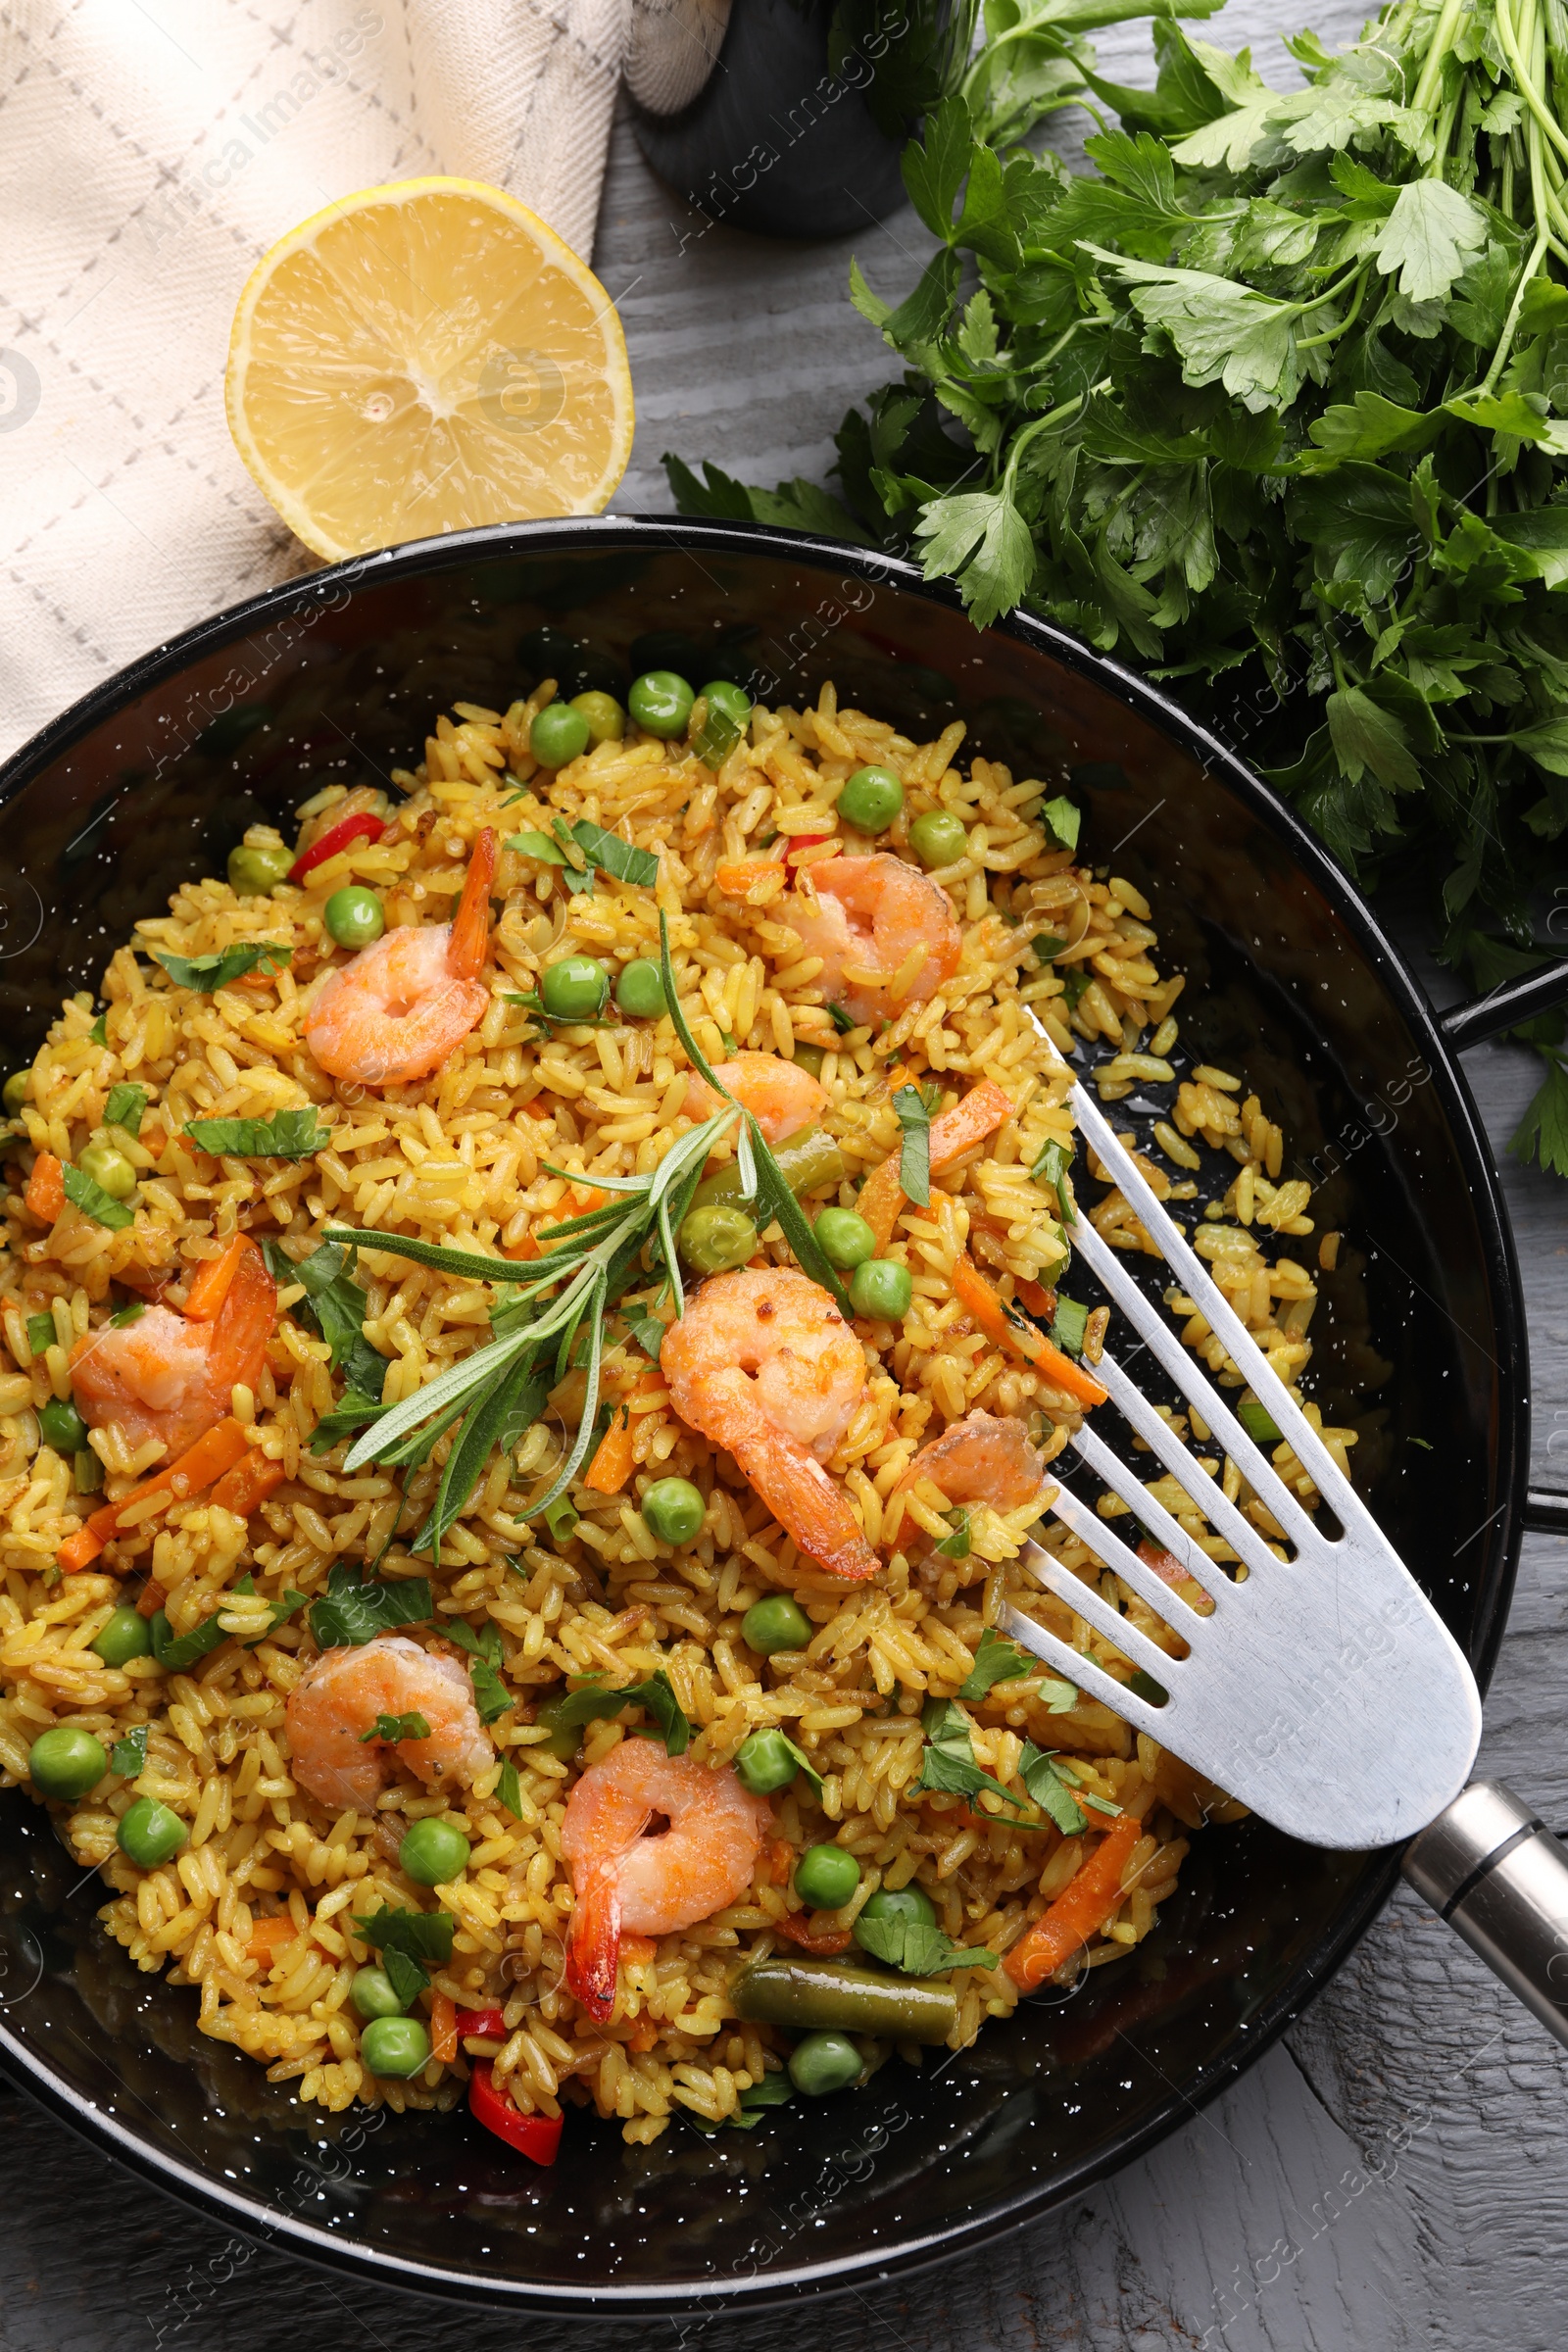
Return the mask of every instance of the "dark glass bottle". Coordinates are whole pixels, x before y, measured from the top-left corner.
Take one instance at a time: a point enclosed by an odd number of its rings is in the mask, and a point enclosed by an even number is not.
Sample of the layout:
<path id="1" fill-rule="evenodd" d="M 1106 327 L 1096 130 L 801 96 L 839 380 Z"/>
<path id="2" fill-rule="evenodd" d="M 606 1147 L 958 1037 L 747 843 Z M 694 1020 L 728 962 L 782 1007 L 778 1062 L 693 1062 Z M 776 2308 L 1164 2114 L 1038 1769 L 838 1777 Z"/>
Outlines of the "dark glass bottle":
<path id="1" fill-rule="evenodd" d="M 809 239 L 847 234 L 896 209 L 904 200 L 899 162 L 905 140 L 966 56 L 975 20 L 972 0 L 635 0 L 625 74 L 639 144 L 655 171 L 710 219 L 763 234 Z"/>

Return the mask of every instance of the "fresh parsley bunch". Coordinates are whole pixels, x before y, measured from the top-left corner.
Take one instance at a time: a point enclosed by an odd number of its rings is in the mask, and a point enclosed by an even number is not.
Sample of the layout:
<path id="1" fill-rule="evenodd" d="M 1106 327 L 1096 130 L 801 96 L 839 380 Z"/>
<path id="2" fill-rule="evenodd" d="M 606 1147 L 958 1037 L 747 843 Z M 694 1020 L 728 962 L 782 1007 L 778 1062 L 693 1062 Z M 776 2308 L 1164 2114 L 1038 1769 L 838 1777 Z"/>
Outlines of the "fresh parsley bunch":
<path id="1" fill-rule="evenodd" d="M 1050 0 L 991 0 L 986 49 L 904 158 L 907 193 L 939 247 L 911 295 L 891 309 L 855 270 L 851 296 L 899 356 L 904 371 L 840 429 L 838 527 L 849 537 L 917 553 L 929 577 L 952 577 L 981 626 L 1021 604 L 1167 680 L 1292 797 L 1348 869 L 1369 881 L 1394 858 L 1420 866 L 1434 885 L 1446 955 L 1490 987 L 1561 949 L 1534 935 L 1531 905 L 1568 858 L 1568 21 L 1559 0 L 1393 0 L 1353 48 L 1331 56 L 1310 31 L 1288 42 L 1307 86 L 1276 93 L 1252 68 L 1155 14 L 1156 88 L 1122 90 L 1100 77 L 1079 34 L 1092 19 Z M 1547 1075 L 1514 1147 L 1568 1174 L 1568 1088 L 1561 1015 L 1521 1032 L 1547 1053 Z M 768 494 L 666 461 L 681 509 L 822 526 L 789 484 Z M 1039 113 L 1075 95 L 1102 119 L 1085 174 L 1015 143 Z"/>

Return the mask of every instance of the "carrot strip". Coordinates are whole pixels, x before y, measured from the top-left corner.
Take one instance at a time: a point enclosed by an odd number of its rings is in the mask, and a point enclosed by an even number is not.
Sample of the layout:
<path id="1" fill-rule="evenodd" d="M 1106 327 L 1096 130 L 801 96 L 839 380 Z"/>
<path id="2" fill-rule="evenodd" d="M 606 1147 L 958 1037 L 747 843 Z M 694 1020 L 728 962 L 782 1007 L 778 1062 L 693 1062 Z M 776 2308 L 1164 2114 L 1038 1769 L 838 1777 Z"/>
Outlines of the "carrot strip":
<path id="1" fill-rule="evenodd" d="M 73 1574 L 86 1567 L 100 1554 L 104 1547 L 104 1541 L 95 1534 L 89 1524 L 85 1523 L 62 1544 L 57 1554 L 57 1563 L 63 1574 Z"/>
<path id="2" fill-rule="evenodd" d="M 165 1590 L 156 1580 L 149 1577 L 135 1604 L 138 1614 L 149 1619 L 166 1606 L 168 1595 Z"/>
<path id="3" fill-rule="evenodd" d="M 610 1494 L 621 1492 L 631 1476 L 633 1465 L 632 1433 L 631 1421 L 623 1400 L 616 1405 L 616 1416 L 595 1452 L 584 1482 L 592 1492 Z M 664 1379 L 657 1367 L 651 1367 L 634 1385 L 629 1394 L 633 1396 L 647 1396 L 664 1389 Z"/>
<path id="4" fill-rule="evenodd" d="M 1022 1990 L 1030 1991 L 1054 1973 L 1109 1919 L 1123 1898 L 1123 1874 L 1132 1850 L 1144 1833 L 1144 1825 L 1135 1815 L 1119 1814 L 1093 1855 L 1084 1863 L 1061 1893 L 1006 1956 L 1003 1966 Z"/>
<path id="5" fill-rule="evenodd" d="M 191 1281 L 183 1313 L 186 1320 L 201 1323 L 216 1319 L 249 1245 L 245 1234 L 236 1232 L 218 1257 L 202 1264 Z"/>
<path id="6" fill-rule="evenodd" d="M 285 1464 L 270 1457 L 258 1446 L 252 1448 L 230 1469 L 220 1478 L 211 1494 L 211 1502 L 242 1518 L 247 1518 L 287 1476 Z"/>
<path id="7" fill-rule="evenodd" d="M 32 1215 L 51 1225 L 60 1217 L 66 1205 L 62 1164 L 57 1155 L 47 1152 L 39 1152 L 24 1195 L 24 1204 Z"/>
<path id="8" fill-rule="evenodd" d="M 260 1962 L 270 1961 L 282 1947 L 294 1941 L 300 1934 L 289 1915 L 283 1914 L 255 1921 L 246 1948 L 248 1956 Z"/>
<path id="9" fill-rule="evenodd" d="M 876 1238 L 876 1250 L 879 1255 L 886 1250 L 906 1200 L 900 1181 L 900 1158 L 896 1154 L 878 1164 L 868 1175 L 857 1200 L 857 1212 L 868 1222 Z"/>
<path id="10" fill-rule="evenodd" d="M 1091 1375 L 1038 1332 L 1012 1321 L 995 1290 L 965 1253 L 960 1255 L 953 1270 L 953 1287 L 963 1307 L 988 1336 L 1045 1373 L 1051 1383 L 1091 1407 L 1105 1401 L 1107 1392 Z"/>
<path id="11" fill-rule="evenodd" d="M 929 1130 L 930 1171 L 937 1175 L 996 1132 L 1012 1116 L 1013 1103 L 1001 1087 L 987 1078 L 975 1086 L 956 1104 L 934 1119 Z M 900 1154 L 894 1154 L 879 1164 L 867 1178 L 857 1202 L 858 1212 L 872 1226 L 879 1254 L 886 1248 L 906 1200 L 900 1181 Z"/>
<path id="12" fill-rule="evenodd" d="M 122 1513 L 135 1502 L 156 1492 L 170 1490 L 172 1500 L 182 1501 L 214 1483 L 242 1459 L 249 1447 L 241 1424 L 227 1416 L 200 1438 L 172 1463 L 114 1503 L 108 1503 L 92 1514 L 86 1524 L 103 1544 L 115 1534 Z"/>
<path id="13" fill-rule="evenodd" d="M 475 840 L 456 918 L 452 926 L 449 966 L 454 978 L 476 979 L 482 969 L 488 948 L 490 924 L 490 897 L 497 859 L 497 835 L 494 829 L 486 826 Z"/>
<path id="14" fill-rule="evenodd" d="M 1190 1580 L 1189 1572 L 1177 1558 L 1166 1549 L 1147 1540 L 1136 1545 L 1137 1556 L 1152 1569 L 1161 1580 L 1173 1589 L 1178 1589 Z"/>
<path id="15" fill-rule="evenodd" d="M 438 2061 L 449 2064 L 457 2058 L 459 2040 L 456 2003 L 451 1997 L 437 1990 L 433 1993 L 430 2014 L 430 2033 L 432 2055 Z"/>
<path id="16" fill-rule="evenodd" d="M 1056 1309 L 1055 1293 L 1035 1282 L 1015 1278 L 1015 1294 L 1031 1314 L 1049 1320 L 1054 1320 Z"/>
<path id="17" fill-rule="evenodd" d="M 770 861 L 759 859 L 721 861 L 716 867 L 714 878 L 717 887 L 722 894 L 729 897 L 744 898 L 755 885 L 769 869 Z"/>
<path id="18" fill-rule="evenodd" d="M 957 1103 L 933 1120 L 930 1131 L 930 1154 L 932 1171 L 939 1172 L 997 1132 L 1012 1116 L 1013 1103 L 1002 1088 L 987 1078 L 968 1091 Z"/>
<path id="19" fill-rule="evenodd" d="M 614 1420 L 597 1448 L 583 1483 L 593 1492 L 608 1494 L 619 1493 L 627 1483 L 633 1466 L 632 1438 L 628 1417 Z"/>

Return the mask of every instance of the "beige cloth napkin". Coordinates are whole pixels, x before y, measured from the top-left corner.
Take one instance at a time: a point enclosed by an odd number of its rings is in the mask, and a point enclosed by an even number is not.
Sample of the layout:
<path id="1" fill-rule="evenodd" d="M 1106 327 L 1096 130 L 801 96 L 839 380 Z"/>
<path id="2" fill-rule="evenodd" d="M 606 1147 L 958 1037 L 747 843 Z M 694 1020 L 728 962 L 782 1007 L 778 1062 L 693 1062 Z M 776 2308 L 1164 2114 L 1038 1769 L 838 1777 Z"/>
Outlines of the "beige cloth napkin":
<path id="1" fill-rule="evenodd" d="M 469 176 L 508 188 L 540 213 L 576 252 L 590 258 L 629 0 L 7 0 L 0 26 L 0 756 L 133 657 L 213 612 L 313 564 L 258 492 L 233 451 L 223 412 L 223 369 L 234 304 L 254 262 L 277 237 L 321 206 L 361 187 L 437 172 Z"/>

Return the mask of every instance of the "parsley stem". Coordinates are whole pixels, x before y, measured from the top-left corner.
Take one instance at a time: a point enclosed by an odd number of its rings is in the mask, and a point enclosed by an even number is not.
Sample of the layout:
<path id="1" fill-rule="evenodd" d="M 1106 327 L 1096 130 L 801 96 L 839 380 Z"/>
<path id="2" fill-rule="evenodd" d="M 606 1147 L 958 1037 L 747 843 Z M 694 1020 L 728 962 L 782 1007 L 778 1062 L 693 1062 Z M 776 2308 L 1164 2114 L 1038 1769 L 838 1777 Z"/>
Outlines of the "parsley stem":
<path id="1" fill-rule="evenodd" d="M 1289 317 L 1304 318 L 1317 309 L 1325 306 L 1337 299 L 1348 285 L 1364 274 L 1366 265 L 1362 263 L 1348 272 L 1332 286 L 1310 301 L 1282 307 Z"/>
<path id="2" fill-rule="evenodd" d="M 1422 72 L 1408 103 L 1412 112 L 1430 112 L 1441 81 L 1443 64 L 1452 45 L 1457 30 L 1471 4 L 1471 0 L 1445 0 L 1445 6 L 1432 33 Z M 1496 0 L 1496 15 L 1500 25 L 1508 0 Z"/>
<path id="3" fill-rule="evenodd" d="M 1511 350 L 1526 291 L 1539 270 L 1547 246 L 1547 231 L 1541 225 L 1530 257 L 1518 280 L 1502 333 L 1487 372 L 1479 388 L 1483 395 L 1491 394 Z"/>
<path id="4" fill-rule="evenodd" d="M 1333 343 L 1348 331 L 1355 322 L 1360 311 L 1368 281 L 1368 264 L 1362 264 L 1356 274 L 1355 291 L 1346 317 L 1339 324 L 1312 337 L 1298 340 L 1297 349 L 1302 351 Z"/>
<path id="5" fill-rule="evenodd" d="M 1568 135 L 1564 134 L 1528 69 L 1516 35 L 1508 0 L 1495 0 L 1494 20 L 1500 41 L 1518 88 L 1537 123 L 1564 158 L 1568 158 Z M 1453 34 L 1450 20 L 1460 15 L 1468 0 L 1447 0 L 1416 95 L 1416 105 L 1421 103 L 1421 90 L 1436 62 L 1441 71 L 1440 39 L 1445 47 Z"/>
<path id="6" fill-rule="evenodd" d="M 1022 428 L 1015 437 L 1002 485 L 1003 496 L 1011 498 L 1020 457 L 1028 443 L 1046 429 L 1064 420 L 1077 409 L 1086 409 L 1090 400 L 1099 394 L 1111 389 L 1111 380 L 1107 376 Z"/>

